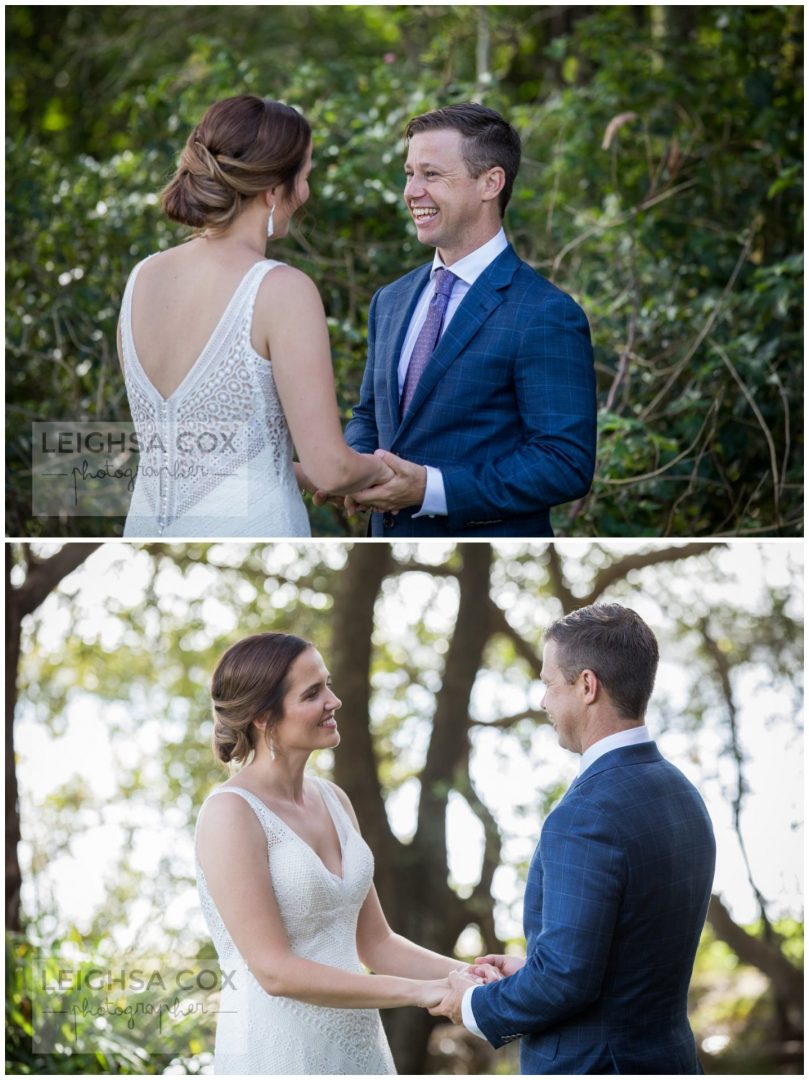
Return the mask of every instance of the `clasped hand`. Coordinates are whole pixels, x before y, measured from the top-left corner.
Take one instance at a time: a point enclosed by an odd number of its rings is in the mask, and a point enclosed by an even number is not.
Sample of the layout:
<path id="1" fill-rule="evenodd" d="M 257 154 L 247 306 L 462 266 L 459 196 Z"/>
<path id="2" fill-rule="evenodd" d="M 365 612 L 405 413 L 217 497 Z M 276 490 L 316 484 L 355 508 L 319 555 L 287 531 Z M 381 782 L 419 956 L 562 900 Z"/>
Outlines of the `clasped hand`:
<path id="1" fill-rule="evenodd" d="M 321 490 L 314 492 L 314 504 L 320 506 L 329 501 L 343 507 L 350 514 L 369 509 L 396 514 L 405 507 L 422 505 L 426 488 L 427 471 L 425 467 L 405 460 L 385 450 L 379 449 L 374 452 L 384 463 L 392 474 L 385 482 L 362 490 L 347 496 L 332 496 Z"/>
<path id="2" fill-rule="evenodd" d="M 497 965 L 496 961 L 505 961 L 512 958 L 488 956 L 478 958 L 474 964 L 462 967 L 449 973 L 446 981 L 433 984 L 434 989 L 430 999 L 434 999 L 443 993 L 439 1000 L 433 1000 L 433 1004 L 425 1003 L 431 1015 L 448 1017 L 456 1024 L 462 1024 L 462 999 L 467 990 L 471 987 L 497 981 L 505 976 L 502 967 Z"/>

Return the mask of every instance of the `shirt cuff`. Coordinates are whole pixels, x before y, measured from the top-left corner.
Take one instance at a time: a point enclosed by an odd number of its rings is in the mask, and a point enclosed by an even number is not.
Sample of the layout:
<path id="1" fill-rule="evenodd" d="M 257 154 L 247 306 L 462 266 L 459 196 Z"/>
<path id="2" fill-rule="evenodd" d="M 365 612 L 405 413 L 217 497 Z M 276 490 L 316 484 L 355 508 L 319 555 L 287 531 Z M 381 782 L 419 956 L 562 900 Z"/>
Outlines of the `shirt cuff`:
<path id="1" fill-rule="evenodd" d="M 421 507 L 418 512 L 412 515 L 413 518 L 425 516 L 447 515 L 447 504 L 442 473 L 436 467 L 425 466 L 427 475 L 424 499 Z"/>
<path id="2" fill-rule="evenodd" d="M 472 996 L 478 987 L 474 986 L 468 988 L 464 993 L 461 1004 L 462 1020 L 464 1026 L 473 1034 L 484 1040 L 487 1038 L 476 1024 L 474 1014 L 472 1007 Z"/>

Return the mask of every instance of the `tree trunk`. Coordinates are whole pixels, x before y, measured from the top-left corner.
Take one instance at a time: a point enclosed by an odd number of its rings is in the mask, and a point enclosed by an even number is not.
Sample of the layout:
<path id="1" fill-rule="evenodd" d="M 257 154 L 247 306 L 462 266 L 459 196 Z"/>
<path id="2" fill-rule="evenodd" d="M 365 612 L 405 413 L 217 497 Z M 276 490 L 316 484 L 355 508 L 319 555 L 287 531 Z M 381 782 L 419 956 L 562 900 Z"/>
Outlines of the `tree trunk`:
<path id="1" fill-rule="evenodd" d="M 712 894 L 707 918 L 717 938 L 729 945 L 743 963 L 756 967 L 772 981 L 774 991 L 782 1003 L 794 1030 L 803 1031 L 803 973 L 785 957 L 778 945 L 753 936 L 736 923 L 718 896 Z"/>
<path id="2" fill-rule="evenodd" d="M 19 797 L 17 780 L 14 738 L 14 725 L 18 688 L 18 673 L 23 618 L 34 611 L 58 585 L 62 579 L 78 567 L 100 545 L 96 543 L 74 543 L 65 545 L 49 558 L 42 560 L 33 555 L 29 545 L 21 545 L 27 573 L 20 587 L 14 587 L 11 580 L 14 563 L 12 545 L 6 544 L 6 729 L 5 734 L 6 772 L 6 929 L 13 931 L 21 930 L 20 894 L 21 890 L 21 872 L 18 853 L 20 837 Z"/>
<path id="3" fill-rule="evenodd" d="M 20 907 L 21 874 L 18 855 L 18 846 L 20 839 L 20 828 L 13 725 L 17 693 L 17 674 L 20 652 L 21 622 L 11 581 L 12 558 L 10 545 L 6 545 L 6 711 L 5 734 L 5 803 L 6 811 L 5 834 L 6 870 L 6 930 L 17 932 L 21 930 Z"/>
<path id="4" fill-rule="evenodd" d="M 454 784 L 453 775 L 467 759 L 469 750 L 469 707 L 472 690 L 491 629 L 487 619 L 492 551 L 489 544 L 472 544 L 463 549 L 463 566 L 459 572 L 460 598 L 455 627 L 447 655 L 442 686 L 439 692 L 427 757 L 422 773 L 417 832 L 411 845 L 401 853 L 397 868 L 398 888 L 406 903 L 402 904 L 403 933 L 423 946 L 444 954 L 451 954 L 460 931 L 475 917 L 450 888 L 447 879 L 446 818 L 449 793 Z M 398 1070 L 403 1073 L 418 1074 L 425 1072 L 427 1040 L 436 1020 L 422 1010 L 395 1010 L 388 1016 L 386 1024 Z"/>
<path id="5" fill-rule="evenodd" d="M 361 830 L 375 856 L 375 880 L 382 905 L 392 925 L 397 929 L 399 893 L 391 864 L 392 850 L 397 842 L 388 825 L 384 800 L 380 786 L 370 724 L 369 704 L 375 606 L 383 581 L 393 567 L 388 544 L 357 544 L 350 550 L 346 565 L 340 574 L 335 592 L 332 624 L 333 628 L 330 663 L 335 689 L 343 704 L 337 716 L 344 745 L 335 753 L 334 781 L 348 793 L 356 812 Z"/>
<path id="6" fill-rule="evenodd" d="M 422 781 L 417 833 L 411 845 L 400 844 L 388 825 L 370 727 L 369 706 L 375 604 L 386 576 L 398 572 L 387 545 L 357 545 L 351 550 L 335 595 L 331 663 L 336 690 L 344 703 L 338 717 L 345 744 L 335 756 L 334 780 L 346 790 L 355 806 L 363 832 L 375 855 L 375 880 L 387 918 L 394 930 L 426 947 L 450 955 L 460 932 L 476 915 L 450 888 L 447 880 L 446 813 L 449 793 L 457 768 L 465 768 L 469 750 L 469 706 L 472 689 L 492 627 L 488 618 L 491 556 L 491 545 L 470 545 L 464 550 L 462 567 L 458 573 L 460 595 L 458 615 L 445 666 L 442 689 L 439 693 Z M 422 1009 L 396 1009 L 382 1013 L 397 1067 L 401 1073 L 424 1073 L 429 1033 L 438 1021 Z M 489 844 L 487 858 L 500 860 Z"/>

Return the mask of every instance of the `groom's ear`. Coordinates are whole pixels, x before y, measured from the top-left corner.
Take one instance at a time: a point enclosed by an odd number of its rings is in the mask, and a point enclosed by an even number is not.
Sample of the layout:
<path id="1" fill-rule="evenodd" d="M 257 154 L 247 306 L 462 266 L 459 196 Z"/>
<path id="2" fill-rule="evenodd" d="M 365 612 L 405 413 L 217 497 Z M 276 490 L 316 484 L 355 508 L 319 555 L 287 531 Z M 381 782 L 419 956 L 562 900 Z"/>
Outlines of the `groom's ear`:
<path id="1" fill-rule="evenodd" d="M 596 700 L 600 686 L 597 674 L 589 669 L 583 669 L 579 676 L 582 681 L 582 690 L 585 704 L 590 704 Z"/>
<path id="2" fill-rule="evenodd" d="M 490 201 L 497 198 L 505 185 L 505 173 L 502 167 L 496 166 L 486 171 L 484 178 L 483 194 L 482 195 L 483 201 Z"/>

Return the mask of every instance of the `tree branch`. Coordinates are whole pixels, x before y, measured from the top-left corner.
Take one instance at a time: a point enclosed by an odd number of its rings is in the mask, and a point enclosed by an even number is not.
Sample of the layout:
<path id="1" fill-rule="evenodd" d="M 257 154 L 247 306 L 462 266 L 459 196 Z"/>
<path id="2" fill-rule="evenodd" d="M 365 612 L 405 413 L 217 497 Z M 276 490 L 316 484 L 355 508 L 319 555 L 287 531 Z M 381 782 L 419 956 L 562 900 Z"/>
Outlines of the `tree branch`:
<path id="1" fill-rule="evenodd" d="M 80 543 L 76 542 L 63 545 L 54 555 L 41 560 L 31 552 L 30 547 L 25 548 L 27 571 L 24 583 L 18 588 L 13 590 L 16 608 L 20 617 L 30 614 L 36 609 L 64 578 L 76 569 L 101 545 L 95 542 Z"/>
<path id="2" fill-rule="evenodd" d="M 529 643 L 509 624 L 504 612 L 490 599 L 488 599 L 489 615 L 492 633 L 500 633 L 507 637 L 513 644 L 518 655 L 526 662 L 537 677 L 539 677 L 542 665 L 541 658 L 537 656 L 535 648 Z"/>
<path id="3" fill-rule="evenodd" d="M 497 729 L 506 730 L 514 726 L 521 721 L 528 719 L 534 720 L 540 723 L 548 723 L 548 715 L 542 710 L 535 710 L 527 709 L 513 715 L 499 718 L 497 720 L 489 722 L 470 720 L 470 725 L 485 729 Z"/>
<path id="4" fill-rule="evenodd" d="M 706 651 L 715 668 L 722 695 L 727 709 L 730 733 L 730 749 L 736 768 L 736 791 L 732 801 L 734 828 L 741 851 L 749 883 L 757 901 L 763 924 L 765 938 L 770 942 L 774 941 L 776 935 L 767 913 L 765 899 L 755 883 L 741 826 L 742 807 L 745 791 L 743 771 L 744 758 L 739 739 L 737 720 L 737 710 L 730 675 L 730 666 L 727 656 L 711 634 L 707 617 L 700 621 L 699 628 Z"/>
<path id="5" fill-rule="evenodd" d="M 565 614 L 571 613 L 578 605 L 576 598 L 568 587 L 561 558 L 555 546 L 551 544 L 547 549 L 547 565 L 556 598 L 560 601 Z"/>
<path id="6" fill-rule="evenodd" d="M 577 607 L 586 606 L 596 602 L 599 598 L 610 586 L 623 579 L 632 571 L 702 555 L 715 548 L 728 546 L 721 542 L 693 542 L 681 546 L 659 549 L 634 555 L 627 555 L 615 561 L 598 573 L 589 594 L 575 601 Z"/>
<path id="7" fill-rule="evenodd" d="M 487 949 L 492 948 L 502 952 L 503 946 L 496 934 L 494 927 L 492 897 L 492 883 L 494 875 L 501 862 L 502 854 L 502 835 L 494 816 L 480 798 L 470 779 L 467 762 L 462 769 L 462 778 L 456 788 L 462 794 L 484 828 L 484 849 L 480 879 L 468 899 L 463 902 L 464 922 L 471 921 L 477 923 Z"/>
<path id="8" fill-rule="evenodd" d="M 711 897 L 707 918 L 717 938 L 729 945 L 743 963 L 756 967 L 772 980 L 774 986 L 787 1002 L 802 1001 L 803 989 L 803 973 L 786 958 L 776 943 L 769 943 L 753 936 L 735 922 L 719 897 L 715 894 Z"/>

